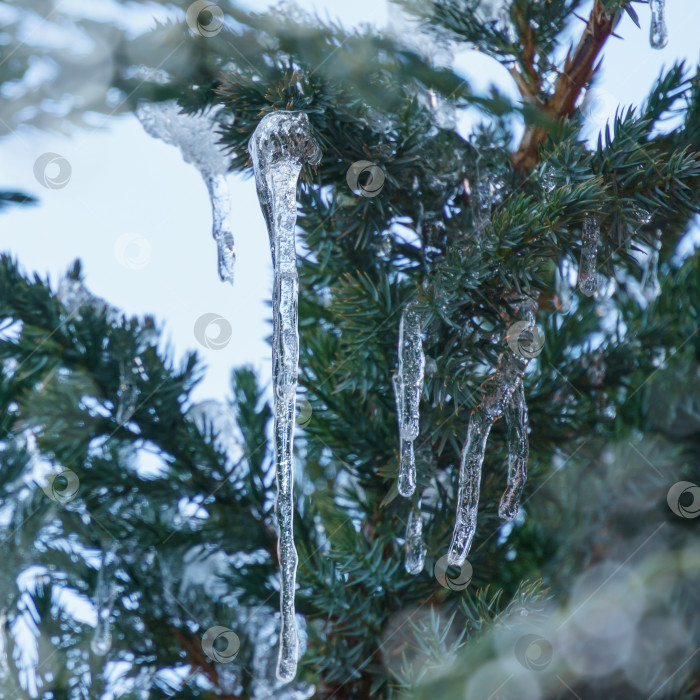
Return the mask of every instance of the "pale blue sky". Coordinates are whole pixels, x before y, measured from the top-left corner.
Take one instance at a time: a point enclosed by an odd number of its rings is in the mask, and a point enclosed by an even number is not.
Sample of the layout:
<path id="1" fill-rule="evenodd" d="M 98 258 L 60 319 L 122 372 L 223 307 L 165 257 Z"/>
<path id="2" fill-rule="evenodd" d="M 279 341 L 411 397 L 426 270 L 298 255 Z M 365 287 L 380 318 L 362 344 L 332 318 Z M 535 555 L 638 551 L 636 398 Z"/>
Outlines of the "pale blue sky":
<path id="1" fill-rule="evenodd" d="M 230 368 L 250 362 L 266 380 L 270 375 L 270 350 L 263 340 L 270 330 L 268 305 L 272 277 L 267 236 L 251 179 L 230 176 L 238 261 L 234 288 L 219 282 L 216 272 L 216 251 L 211 235 L 211 215 L 205 186 L 195 169 L 182 161 L 178 150 L 148 136 L 133 116 L 110 120 L 106 129 L 76 133 L 71 138 L 19 129 L 0 142 L 0 188 L 25 190 L 41 197 L 40 206 L 15 209 L 2 216 L 2 248 L 16 255 L 25 269 L 49 275 L 54 283 L 76 256 L 82 258 L 89 289 L 130 314 L 153 313 L 165 327 L 165 337 L 173 344 L 178 358 L 188 349 L 197 349 L 208 365 L 206 377 L 194 396 L 222 398 L 227 394 Z M 625 41 L 611 40 L 606 48 L 604 67 L 598 82 L 599 96 L 591 122 L 596 130 L 615 110 L 616 104 L 640 103 L 663 64 L 670 65 L 675 58 L 685 58 L 694 66 L 699 52 L 700 1 L 696 0 L 668 0 L 669 41 L 666 49 L 654 52 L 648 45 L 649 7 L 637 5 L 643 29 L 639 30 L 626 18 L 618 30 Z M 317 9 L 348 24 L 370 22 L 384 27 L 389 17 L 387 0 L 355 0 L 351 3 L 304 0 L 299 5 Z M 480 89 L 494 79 L 512 95 L 514 87 L 506 71 L 493 61 L 466 50 L 457 55 L 456 67 Z M 207 312 L 217 312 L 229 320 L 235 331 L 231 343 L 222 350 L 206 350 L 198 345 L 192 332 L 196 318 Z M 61 190 L 44 189 L 34 180 L 33 165 L 38 156 L 50 150 L 67 158 L 73 168 L 70 183 Z M 114 245 L 134 233 L 150 253 L 142 269 L 131 269 L 120 264 Z M 471 120 L 466 116 L 459 129 L 466 130 Z M 273 3 L 257 1 L 256 9 Z"/>

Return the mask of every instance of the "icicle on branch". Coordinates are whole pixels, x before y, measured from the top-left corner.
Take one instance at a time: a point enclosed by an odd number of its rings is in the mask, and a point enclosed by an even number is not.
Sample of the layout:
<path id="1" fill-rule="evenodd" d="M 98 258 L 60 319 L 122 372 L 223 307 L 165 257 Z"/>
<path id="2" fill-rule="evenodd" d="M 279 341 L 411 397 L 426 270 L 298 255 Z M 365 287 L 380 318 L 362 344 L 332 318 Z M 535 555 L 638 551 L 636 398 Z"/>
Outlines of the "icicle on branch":
<path id="1" fill-rule="evenodd" d="M 668 32 L 665 14 L 665 0 L 650 0 L 651 15 L 650 36 L 650 44 L 652 48 L 661 50 L 668 44 Z"/>
<path id="2" fill-rule="evenodd" d="M 110 620 L 117 592 L 116 584 L 111 577 L 111 569 L 117 545 L 113 545 L 103 552 L 101 564 L 97 579 L 94 602 L 97 612 L 97 621 L 94 633 L 90 643 L 91 650 L 97 656 L 105 656 L 111 648 L 112 640 Z"/>
<path id="3" fill-rule="evenodd" d="M 516 516 L 519 508 L 519 504 L 527 476 L 527 463 L 529 450 L 528 441 L 528 411 L 524 394 L 523 383 L 519 381 L 514 391 L 505 412 L 505 416 L 507 424 L 507 442 L 508 484 L 499 504 L 499 517 L 506 521 L 512 521 Z"/>
<path id="4" fill-rule="evenodd" d="M 294 599 L 297 559 L 293 533 L 293 438 L 299 350 L 298 343 L 298 284 L 295 233 L 297 214 L 296 191 L 298 178 L 303 164 L 317 165 L 321 159 L 321 150 L 312 136 L 307 114 L 300 112 L 278 111 L 264 116 L 250 139 L 249 148 L 254 169 L 257 193 L 268 231 L 274 271 L 273 306 L 273 345 L 274 433 L 277 486 L 276 512 L 279 530 L 278 551 L 281 569 L 281 613 L 282 623 L 277 674 L 280 681 L 291 681 L 296 674 L 298 646 Z"/>
<path id="5" fill-rule="evenodd" d="M 398 370 L 393 380 L 399 428 L 400 446 L 400 465 L 398 483 L 398 492 L 405 497 L 409 497 L 414 493 L 416 485 L 416 469 L 413 443 L 419 433 L 419 406 L 424 381 L 425 361 L 421 331 L 421 315 L 417 302 L 410 302 L 403 311 L 399 325 L 398 356 Z"/>
<path id="6" fill-rule="evenodd" d="M 5 609 L 0 609 L 0 677 L 7 676 L 10 672 L 8 657 L 8 650 L 9 648 L 7 635 L 6 631 L 7 627 L 7 615 Z"/>
<path id="7" fill-rule="evenodd" d="M 536 353 L 511 349 L 500 354 L 495 373 L 486 380 L 480 404 L 474 408 L 470 416 L 466 439 L 461 454 L 456 520 L 447 560 L 451 564 L 461 566 L 468 556 L 476 529 L 481 475 L 487 440 L 494 422 L 503 416 L 511 405 L 512 414 L 509 419 L 512 430 L 508 440 L 509 462 L 509 476 L 508 487 L 502 499 L 499 514 L 506 519 L 512 519 L 517 512 L 518 502 L 524 484 L 527 455 L 527 415 L 522 387 L 522 377 L 530 360 Z M 525 333 L 534 333 L 536 302 L 530 298 L 525 298 L 515 305 L 526 321 L 511 325 L 518 328 L 520 338 Z M 509 346 L 519 348 L 516 338 L 513 344 L 509 337 Z M 513 397 L 517 391 L 518 395 L 513 402 Z"/>
<path id="8" fill-rule="evenodd" d="M 183 159 L 197 168 L 205 182 L 211 201 L 213 222 L 212 233 L 217 245 L 218 273 L 221 281 L 233 283 L 234 276 L 235 252 L 234 239 L 230 221 L 231 206 L 229 189 L 226 178 L 229 162 L 218 143 L 216 113 L 212 111 L 203 115 L 182 114 L 176 100 L 152 104 L 146 103 L 139 106 L 136 112 L 137 117 L 148 134 L 180 149 Z"/>
<path id="9" fill-rule="evenodd" d="M 597 250 L 600 240 L 600 229 L 597 220 L 593 217 L 589 217 L 584 220 L 582 231 L 582 245 L 580 261 L 578 284 L 582 293 L 587 296 L 593 296 L 597 288 Z"/>

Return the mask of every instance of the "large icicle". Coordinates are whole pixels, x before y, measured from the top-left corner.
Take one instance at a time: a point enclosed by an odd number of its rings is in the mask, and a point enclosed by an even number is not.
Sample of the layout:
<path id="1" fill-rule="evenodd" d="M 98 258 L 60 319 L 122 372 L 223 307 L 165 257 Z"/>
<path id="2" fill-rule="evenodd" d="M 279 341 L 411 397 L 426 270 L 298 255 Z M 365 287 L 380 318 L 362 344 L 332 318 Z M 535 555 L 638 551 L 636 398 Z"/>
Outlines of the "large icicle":
<path id="1" fill-rule="evenodd" d="M 662 49 L 668 44 L 668 32 L 665 14 L 665 0 L 650 0 L 651 13 L 650 42 L 651 47 L 655 49 Z"/>
<path id="2" fill-rule="evenodd" d="M 398 371 L 394 378 L 394 387 L 396 399 L 400 441 L 400 464 L 398 484 L 399 493 L 405 497 L 410 497 L 416 489 L 416 471 L 413 444 L 419 433 L 419 406 L 424 381 L 425 363 L 421 331 L 421 317 L 419 308 L 416 302 L 411 302 L 404 308 L 399 325 L 398 356 Z"/>
<path id="3" fill-rule="evenodd" d="M 582 293 L 587 296 L 593 296 L 597 288 L 597 250 L 600 239 L 600 229 L 597 220 L 593 217 L 589 217 L 584 220 L 582 231 L 582 245 L 579 271 L 578 284 Z"/>
<path id="4" fill-rule="evenodd" d="M 501 499 L 499 507 L 499 518 L 511 522 L 516 516 L 519 508 L 519 504 L 527 476 L 527 463 L 529 451 L 528 440 L 528 413 L 522 381 L 520 381 L 512 395 L 505 414 L 507 430 L 508 485 Z"/>
<path id="5" fill-rule="evenodd" d="M 236 256 L 230 218 L 231 209 L 229 188 L 226 179 L 229 161 L 218 143 L 216 112 L 200 115 L 184 114 L 175 100 L 159 103 L 145 103 L 139 106 L 136 112 L 137 117 L 148 134 L 180 149 L 183 159 L 197 168 L 205 182 L 211 200 L 213 221 L 212 233 L 217 244 L 218 266 L 219 277 L 222 281 L 233 283 L 234 264 Z"/>
<path id="6" fill-rule="evenodd" d="M 499 356 L 496 371 L 485 383 L 481 403 L 471 412 L 467 433 L 461 456 L 456 520 L 452 539 L 448 553 L 448 563 L 461 566 L 467 558 L 476 529 L 482 465 L 484 459 L 486 443 L 493 423 L 503 416 L 514 394 L 518 389 L 529 360 L 509 350 Z M 529 326 L 534 326 L 536 305 L 533 299 L 525 298 L 518 305 Z M 512 449 L 516 446 L 511 444 L 508 448 Z"/>
<path id="7" fill-rule="evenodd" d="M 281 568 L 281 629 L 277 676 L 281 681 L 291 681 L 296 673 L 298 645 L 294 600 L 297 557 L 293 534 L 293 438 L 299 350 L 297 308 L 298 284 L 295 233 L 297 215 L 296 192 L 297 182 L 303 163 L 318 164 L 321 158 L 320 148 L 312 137 L 308 117 L 302 112 L 278 111 L 263 117 L 248 144 L 254 169 L 258 198 L 268 229 L 274 272 L 273 307 L 273 351 L 274 429 L 277 490 L 276 512 L 279 530 L 278 551 Z"/>

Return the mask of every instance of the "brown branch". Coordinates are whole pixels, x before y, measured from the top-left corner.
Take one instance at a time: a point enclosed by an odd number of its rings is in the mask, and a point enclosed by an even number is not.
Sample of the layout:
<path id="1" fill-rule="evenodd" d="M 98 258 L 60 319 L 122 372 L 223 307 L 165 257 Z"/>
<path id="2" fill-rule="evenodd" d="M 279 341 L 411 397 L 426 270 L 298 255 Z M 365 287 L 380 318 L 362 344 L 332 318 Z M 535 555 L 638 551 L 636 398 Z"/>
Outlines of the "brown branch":
<path id="1" fill-rule="evenodd" d="M 612 35 L 616 17 L 605 15 L 600 0 L 596 0 L 585 29 L 574 52 L 569 51 L 562 71 L 558 77 L 553 95 L 543 102 L 541 110 L 545 118 L 553 124 L 574 113 L 576 103 L 583 88 L 589 84 L 597 67 L 596 61 L 607 39 Z M 547 136 L 550 127 L 539 125 L 535 126 L 529 125 L 526 129 L 518 149 L 512 156 L 513 167 L 520 172 L 527 172 L 537 165 L 539 158 L 538 148 Z"/>

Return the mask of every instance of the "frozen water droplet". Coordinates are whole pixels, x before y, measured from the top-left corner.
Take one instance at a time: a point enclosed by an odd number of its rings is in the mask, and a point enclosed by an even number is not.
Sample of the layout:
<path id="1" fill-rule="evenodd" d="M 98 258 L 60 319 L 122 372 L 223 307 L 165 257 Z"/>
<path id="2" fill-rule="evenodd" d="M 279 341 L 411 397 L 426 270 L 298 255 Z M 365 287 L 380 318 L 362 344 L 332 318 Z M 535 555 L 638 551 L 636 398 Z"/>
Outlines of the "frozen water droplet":
<path id="1" fill-rule="evenodd" d="M 668 44 L 668 32 L 665 14 L 665 0 L 650 0 L 651 15 L 650 38 L 650 44 L 653 49 L 662 49 Z"/>
<path id="2" fill-rule="evenodd" d="M 597 288 L 598 275 L 597 270 L 597 250 L 600 239 L 600 231 L 597 220 L 593 217 L 589 217 L 584 220 L 582 231 L 582 245 L 579 272 L 579 287 L 582 293 L 587 296 L 593 296 Z"/>
<path id="3" fill-rule="evenodd" d="M 377 252 L 378 257 L 383 260 L 389 260 L 391 256 L 393 248 L 393 241 L 391 235 L 387 234 L 383 234 L 380 239 Z"/>
<path id="4" fill-rule="evenodd" d="M 424 567 L 426 551 L 422 536 L 422 519 L 420 513 L 420 504 L 409 512 L 406 530 L 405 541 L 405 570 L 410 574 L 415 575 L 420 574 Z"/>
<path id="5" fill-rule="evenodd" d="M 556 187 L 556 180 L 554 167 L 549 163 L 544 163 L 540 172 L 540 182 L 543 189 L 550 194 Z"/>
<path id="6" fill-rule="evenodd" d="M 296 190 L 298 178 L 303 164 L 317 165 L 321 159 L 321 149 L 312 137 L 308 116 L 302 112 L 277 111 L 267 115 L 260 121 L 249 143 L 259 201 L 268 229 L 274 271 L 273 292 L 273 363 L 275 459 L 277 488 L 276 513 L 279 530 L 278 548 L 281 570 L 281 628 L 277 675 L 280 681 L 291 681 L 296 675 L 298 640 L 294 602 L 297 556 L 293 533 L 293 444 L 299 349 L 298 344 L 298 285 L 295 231 L 297 216 Z"/>
<path id="7" fill-rule="evenodd" d="M 197 168 L 205 182 L 211 200 L 213 224 L 212 232 L 217 245 L 218 272 L 221 281 L 233 283 L 233 271 L 235 260 L 234 240 L 230 220 L 230 193 L 226 179 L 229 161 L 219 144 L 217 113 L 214 109 L 205 114 L 184 114 L 175 100 L 159 103 L 142 103 L 136 110 L 137 117 L 148 134 L 180 149 L 183 159 Z"/>

